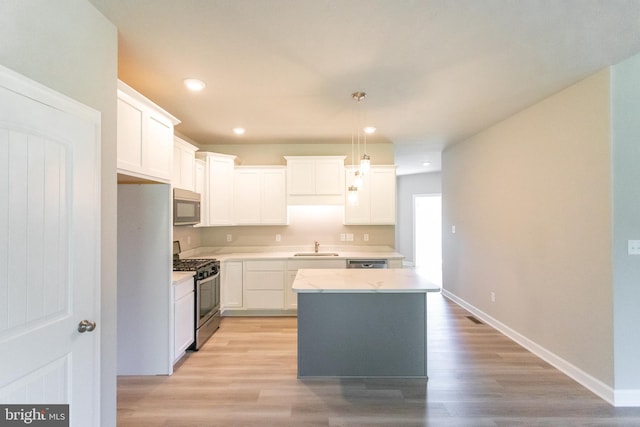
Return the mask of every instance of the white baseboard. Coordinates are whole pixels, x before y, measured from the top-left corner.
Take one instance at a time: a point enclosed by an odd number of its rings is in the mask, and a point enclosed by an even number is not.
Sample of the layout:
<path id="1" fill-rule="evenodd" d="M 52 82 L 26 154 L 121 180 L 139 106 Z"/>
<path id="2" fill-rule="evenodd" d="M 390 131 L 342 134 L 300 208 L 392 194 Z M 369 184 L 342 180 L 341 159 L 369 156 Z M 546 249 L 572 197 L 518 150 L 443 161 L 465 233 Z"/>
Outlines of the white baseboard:
<path id="1" fill-rule="evenodd" d="M 553 353 L 510 328 L 499 321 L 478 309 L 445 289 L 442 289 L 442 294 L 446 297 L 470 312 L 475 316 L 536 355 L 585 387 L 612 405 L 618 407 L 640 407 L 640 390 L 616 390 L 594 377 L 585 372 Z"/>

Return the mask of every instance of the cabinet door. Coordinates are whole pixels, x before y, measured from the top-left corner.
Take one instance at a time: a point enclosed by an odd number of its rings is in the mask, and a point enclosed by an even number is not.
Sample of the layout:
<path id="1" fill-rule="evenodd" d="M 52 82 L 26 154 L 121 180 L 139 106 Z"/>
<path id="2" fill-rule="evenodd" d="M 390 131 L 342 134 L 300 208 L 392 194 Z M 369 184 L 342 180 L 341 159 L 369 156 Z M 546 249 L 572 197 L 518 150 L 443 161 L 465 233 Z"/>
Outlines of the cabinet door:
<path id="1" fill-rule="evenodd" d="M 241 225 L 249 225 L 260 224 L 261 220 L 261 172 L 257 169 L 236 169 L 234 173 L 234 189 L 233 193 L 234 203 L 234 223 Z"/>
<path id="2" fill-rule="evenodd" d="M 174 362 L 178 360 L 189 346 L 193 343 L 194 339 L 195 305 L 194 294 L 193 290 L 174 302 Z"/>
<path id="3" fill-rule="evenodd" d="M 287 211 L 286 188 L 286 169 L 264 169 L 262 173 L 261 203 L 260 207 L 261 213 L 261 223 L 273 225 L 287 224 Z"/>
<path id="4" fill-rule="evenodd" d="M 318 159 L 315 164 L 315 195 L 339 195 L 343 194 L 344 173 L 343 168 L 344 168 L 342 160 L 332 159 Z"/>
<path id="5" fill-rule="evenodd" d="M 201 201 L 203 206 L 206 204 L 204 200 L 205 176 L 205 164 L 202 160 L 196 159 L 194 165 L 194 191 L 200 194 L 203 199 Z"/>
<path id="6" fill-rule="evenodd" d="M 295 160 L 288 160 L 287 164 L 289 175 L 288 179 L 289 195 L 315 195 L 315 179 L 316 175 L 315 166 L 315 160 L 297 159 Z"/>
<path id="7" fill-rule="evenodd" d="M 221 268 L 221 301 L 222 309 L 229 308 L 243 308 L 243 261 L 230 261 L 224 263 Z"/>
<path id="8" fill-rule="evenodd" d="M 370 204 L 371 208 L 370 221 L 371 224 L 385 225 L 386 224 L 390 225 L 395 224 L 396 218 L 396 181 L 395 168 L 391 167 L 385 168 L 371 168 L 369 175 L 369 181 L 371 189 L 370 196 Z"/>
<path id="9" fill-rule="evenodd" d="M 142 167 L 142 132 L 143 112 L 141 108 L 127 99 L 118 98 L 117 105 L 117 165 L 119 169 L 134 171 L 140 171 Z"/>
<path id="10" fill-rule="evenodd" d="M 173 155 L 172 180 L 172 186 L 192 191 L 195 191 L 195 151 L 184 146 L 180 139 L 175 138 L 174 142 Z"/>
<path id="11" fill-rule="evenodd" d="M 293 271 L 288 271 L 287 278 L 287 285 L 285 291 L 285 309 L 297 309 L 297 293 L 292 290 L 292 286 L 296 276 L 297 270 Z"/>
<path id="12" fill-rule="evenodd" d="M 233 160 L 225 158 L 211 157 L 207 157 L 208 179 L 207 187 L 208 197 L 208 203 L 209 225 L 232 225 L 232 204 L 234 165 Z"/>
<path id="13" fill-rule="evenodd" d="M 172 160 L 173 150 L 173 125 L 157 116 L 149 116 L 146 126 L 146 133 L 143 139 L 143 148 L 144 152 L 143 163 L 143 167 L 147 173 L 155 177 L 162 178 L 167 180 L 171 179 Z"/>

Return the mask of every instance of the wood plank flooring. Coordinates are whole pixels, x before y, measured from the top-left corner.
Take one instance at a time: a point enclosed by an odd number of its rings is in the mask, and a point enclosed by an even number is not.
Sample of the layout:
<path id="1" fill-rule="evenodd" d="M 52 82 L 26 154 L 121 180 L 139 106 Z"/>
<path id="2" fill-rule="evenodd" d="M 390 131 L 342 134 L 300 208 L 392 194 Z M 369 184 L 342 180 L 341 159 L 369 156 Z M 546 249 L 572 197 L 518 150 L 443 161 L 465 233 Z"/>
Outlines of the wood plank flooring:
<path id="1" fill-rule="evenodd" d="M 487 325 L 473 322 L 468 312 L 438 294 L 430 294 L 429 298 L 429 380 L 391 379 L 347 379 L 297 380 L 296 375 L 296 319 L 292 317 L 255 318 L 225 317 L 219 330 L 199 352 L 189 353 L 176 368 L 174 376 L 122 377 L 118 378 L 118 426 L 454 426 L 640 426 L 640 408 L 615 408 Z"/>

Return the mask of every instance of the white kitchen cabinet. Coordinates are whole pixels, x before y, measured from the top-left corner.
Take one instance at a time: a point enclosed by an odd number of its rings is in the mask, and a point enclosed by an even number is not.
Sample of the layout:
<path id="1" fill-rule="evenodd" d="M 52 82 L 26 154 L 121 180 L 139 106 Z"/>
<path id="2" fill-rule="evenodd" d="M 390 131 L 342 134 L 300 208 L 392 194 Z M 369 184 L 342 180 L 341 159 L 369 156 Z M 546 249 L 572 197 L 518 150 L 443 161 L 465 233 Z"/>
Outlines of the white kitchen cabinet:
<path id="1" fill-rule="evenodd" d="M 206 152 L 198 152 L 195 156 L 205 162 L 205 184 L 201 204 L 202 209 L 201 214 L 201 226 L 226 226 L 233 225 L 233 192 L 234 170 L 236 156 Z"/>
<path id="2" fill-rule="evenodd" d="M 206 166 L 205 162 L 199 159 L 195 159 L 194 166 L 194 191 L 200 194 L 204 199 L 205 178 L 205 172 Z M 204 200 L 203 198 L 200 203 L 204 204 Z"/>
<path id="3" fill-rule="evenodd" d="M 236 167 L 234 174 L 234 223 L 238 225 L 287 225 L 286 184 L 286 168 L 278 166 L 271 167 Z"/>
<path id="4" fill-rule="evenodd" d="M 173 157 L 173 129 L 180 121 L 122 82 L 118 80 L 117 103 L 117 169 L 118 173 L 152 181 L 169 183 L 172 177 Z"/>
<path id="5" fill-rule="evenodd" d="M 194 341 L 195 337 L 194 328 L 195 316 L 194 281 L 193 277 L 187 277 L 174 284 L 174 349 L 173 360 L 175 364 L 184 354 L 186 350 Z"/>
<path id="6" fill-rule="evenodd" d="M 285 156 L 287 163 L 287 174 L 288 204 L 294 205 L 307 204 L 343 204 L 345 191 L 344 180 L 344 162 L 345 156 Z"/>
<path id="7" fill-rule="evenodd" d="M 174 137 L 173 158 L 172 181 L 172 185 L 175 187 L 192 191 L 195 191 L 195 153 L 199 148 L 177 137 Z"/>
<path id="8" fill-rule="evenodd" d="M 372 165 L 370 170 L 363 178 L 363 185 L 358 191 L 358 202 L 355 206 L 345 200 L 345 204 L 344 223 L 348 225 L 394 225 L 396 220 L 396 175 L 395 166 L 388 166 Z M 347 186 L 352 184 L 354 173 L 354 169 L 348 166 L 345 170 Z"/>
<path id="9" fill-rule="evenodd" d="M 225 261 L 221 267 L 221 309 L 223 312 L 227 309 L 239 309 L 243 308 L 243 261 Z"/>
<path id="10" fill-rule="evenodd" d="M 285 261 L 281 260 L 252 260 L 244 262 L 244 274 L 243 278 L 244 298 L 244 308 L 251 310 L 282 310 L 284 306 Z"/>
<path id="11" fill-rule="evenodd" d="M 298 270 L 301 269 L 324 269 L 337 268 L 341 269 L 346 267 L 346 261 L 342 259 L 298 259 L 296 260 L 288 260 L 287 265 L 287 285 L 285 291 L 285 309 L 292 310 L 297 309 L 297 293 L 292 290 L 292 286 Z"/>

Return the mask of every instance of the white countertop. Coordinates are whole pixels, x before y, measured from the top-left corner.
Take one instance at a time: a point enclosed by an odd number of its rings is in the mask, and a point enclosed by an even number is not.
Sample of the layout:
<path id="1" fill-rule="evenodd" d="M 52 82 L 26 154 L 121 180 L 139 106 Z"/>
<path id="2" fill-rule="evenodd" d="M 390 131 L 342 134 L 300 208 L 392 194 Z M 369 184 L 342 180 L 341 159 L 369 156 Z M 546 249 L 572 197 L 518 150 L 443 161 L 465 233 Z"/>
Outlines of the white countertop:
<path id="1" fill-rule="evenodd" d="M 263 247 L 259 248 L 255 247 L 201 248 L 194 250 L 185 251 L 181 254 L 181 258 L 205 258 L 217 259 L 222 262 L 227 261 L 255 259 L 325 259 L 329 260 L 334 259 L 404 259 L 404 255 L 396 252 L 387 247 L 343 246 L 327 246 L 321 247 L 320 252 L 329 253 L 337 253 L 337 256 L 295 256 L 296 253 L 312 253 L 314 249 L 305 246 L 295 247 Z"/>
<path id="2" fill-rule="evenodd" d="M 194 273 L 196 272 L 190 271 L 173 271 L 172 274 L 172 284 L 174 285 L 188 278 L 189 278 L 193 281 Z"/>
<path id="3" fill-rule="evenodd" d="M 401 292 L 411 292 L 415 293 L 436 292 L 441 291 L 439 287 L 416 273 L 414 269 L 299 269 L 292 287 L 295 292 L 308 292 L 312 293 L 323 292 L 335 293 L 340 292 L 361 292 L 365 293 L 378 292 L 394 293 Z"/>

